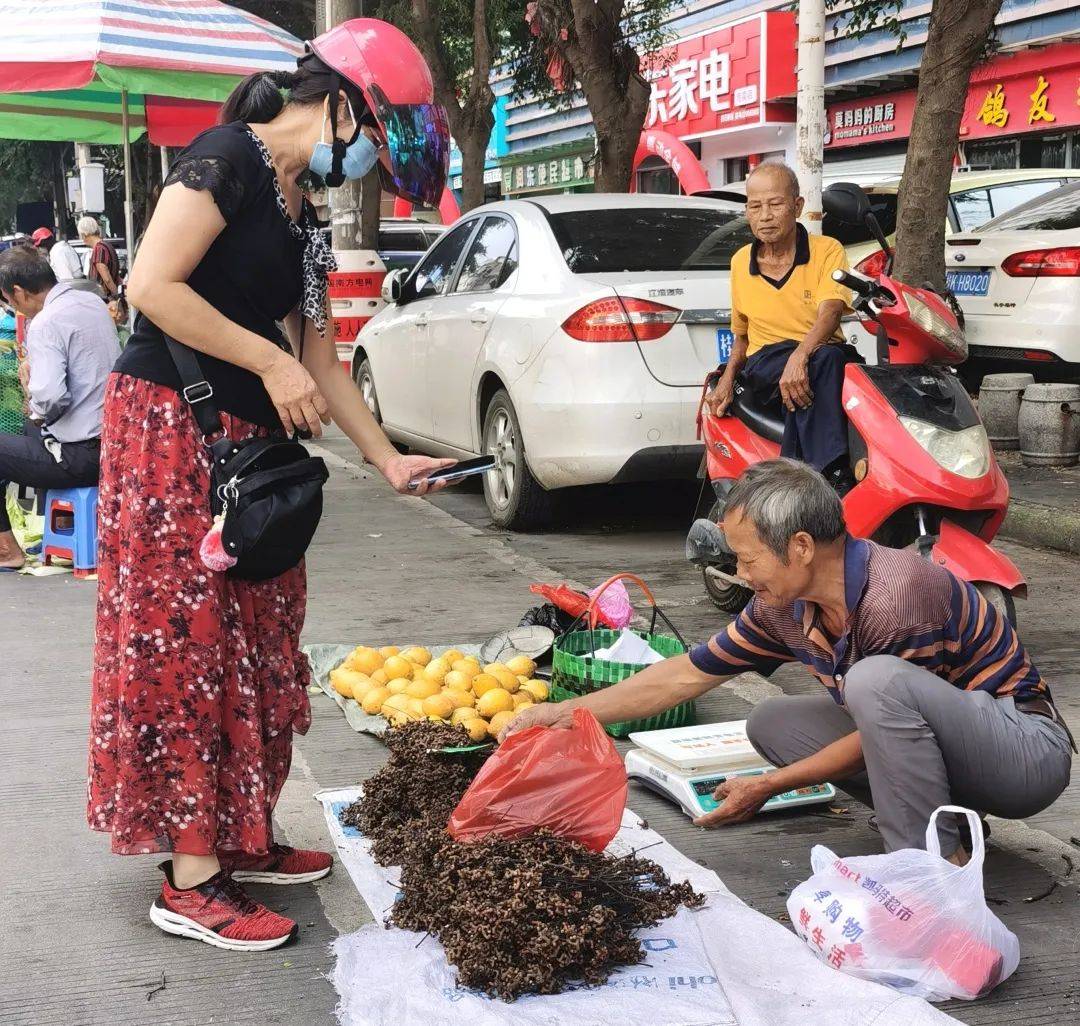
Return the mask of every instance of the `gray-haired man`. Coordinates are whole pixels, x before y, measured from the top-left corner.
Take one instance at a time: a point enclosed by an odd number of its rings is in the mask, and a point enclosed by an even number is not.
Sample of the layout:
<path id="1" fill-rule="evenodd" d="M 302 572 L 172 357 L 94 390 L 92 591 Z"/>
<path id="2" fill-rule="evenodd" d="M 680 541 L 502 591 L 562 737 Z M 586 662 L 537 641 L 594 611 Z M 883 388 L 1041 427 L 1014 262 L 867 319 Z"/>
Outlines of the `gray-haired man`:
<path id="1" fill-rule="evenodd" d="M 752 467 L 730 492 L 723 524 L 728 544 L 738 557 L 738 571 L 756 595 L 729 628 L 685 655 L 658 663 L 622 683 L 582 699 L 530 708 L 513 721 L 511 732 L 537 724 L 567 726 L 573 707 L 586 707 L 605 723 L 648 717 L 701 694 L 748 668 L 769 674 L 784 662 L 800 661 L 825 685 L 825 694 L 775 697 L 755 707 L 748 720 L 749 740 L 779 770 L 762 776 L 735 778 L 717 790 L 718 809 L 694 822 L 709 827 L 751 818 L 772 795 L 831 780 L 875 808 L 886 849 L 921 848 L 930 813 L 949 802 L 1012 819 L 1033 815 L 1050 805 L 1069 782 L 1072 737 L 1057 712 L 1048 689 L 1005 618 L 970 585 L 912 552 L 888 549 L 847 535 L 840 498 L 819 473 L 793 460 L 773 460 Z M 941 822 L 942 852 L 959 865 L 967 861 L 955 822 Z"/>

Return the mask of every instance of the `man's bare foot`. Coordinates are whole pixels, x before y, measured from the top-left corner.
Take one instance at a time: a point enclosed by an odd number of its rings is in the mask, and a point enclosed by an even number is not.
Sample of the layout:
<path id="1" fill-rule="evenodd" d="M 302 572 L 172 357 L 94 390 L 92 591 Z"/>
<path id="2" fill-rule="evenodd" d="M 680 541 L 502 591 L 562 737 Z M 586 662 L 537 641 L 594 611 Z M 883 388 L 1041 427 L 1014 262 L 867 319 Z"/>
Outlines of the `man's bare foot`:
<path id="1" fill-rule="evenodd" d="M 18 570 L 25 564 L 25 555 L 11 531 L 0 532 L 0 569 L 9 570 Z"/>

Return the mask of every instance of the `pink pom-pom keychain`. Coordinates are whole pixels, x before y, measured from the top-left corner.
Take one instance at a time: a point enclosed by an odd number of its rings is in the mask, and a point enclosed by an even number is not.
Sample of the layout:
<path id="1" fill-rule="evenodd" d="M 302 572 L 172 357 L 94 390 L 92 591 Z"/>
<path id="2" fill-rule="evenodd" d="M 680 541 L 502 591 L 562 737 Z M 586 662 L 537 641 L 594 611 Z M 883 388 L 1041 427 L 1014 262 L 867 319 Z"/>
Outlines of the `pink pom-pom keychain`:
<path id="1" fill-rule="evenodd" d="M 213 525 L 201 541 L 199 552 L 203 563 L 209 569 L 216 572 L 224 572 L 237 564 L 237 559 L 225 552 L 222 540 L 222 532 L 225 516 L 222 512 L 214 518 Z"/>

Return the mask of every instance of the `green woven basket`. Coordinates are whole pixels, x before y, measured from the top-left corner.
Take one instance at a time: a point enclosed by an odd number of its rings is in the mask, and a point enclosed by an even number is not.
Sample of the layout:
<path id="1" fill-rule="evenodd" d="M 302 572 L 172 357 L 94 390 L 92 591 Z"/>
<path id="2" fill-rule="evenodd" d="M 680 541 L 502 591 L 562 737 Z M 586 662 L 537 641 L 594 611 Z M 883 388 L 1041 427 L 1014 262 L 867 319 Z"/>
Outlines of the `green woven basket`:
<path id="1" fill-rule="evenodd" d="M 0 350 L 0 434 L 23 434 L 24 418 L 23 412 L 24 395 L 18 376 L 18 363 L 14 352 Z"/>
<path id="2" fill-rule="evenodd" d="M 557 640 L 554 647 L 551 696 L 555 702 L 594 693 L 626 679 L 643 669 L 641 665 L 615 662 L 594 658 L 590 653 L 613 644 L 620 637 L 620 631 L 603 628 L 576 629 L 577 621 L 569 631 Z M 683 654 L 689 648 L 665 615 L 657 608 L 647 587 L 633 575 L 622 574 L 612 578 L 598 589 L 596 597 L 609 585 L 620 578 L 627 578 L 639 584 L 653 605 L 652 623 L 649 631 L 633 631 L 661 655 L 668 657 Z M 612 737 L 623 738 L 633 732 L 686 726 L 695 722 L 695 706 L 691 700 L 652 717 L 606 725 L 605 729 Z M 671 630 L 672 634 L 656 633 L 656 621 L 659 616 Z"/>

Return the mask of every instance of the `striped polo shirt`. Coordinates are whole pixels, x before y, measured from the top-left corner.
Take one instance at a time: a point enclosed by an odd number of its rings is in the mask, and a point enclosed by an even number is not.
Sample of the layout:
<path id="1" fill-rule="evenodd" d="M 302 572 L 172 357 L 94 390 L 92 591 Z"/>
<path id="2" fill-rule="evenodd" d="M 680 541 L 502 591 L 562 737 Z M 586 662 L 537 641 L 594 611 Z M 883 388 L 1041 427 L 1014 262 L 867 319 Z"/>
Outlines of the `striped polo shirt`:
<path id="1" fill-rule="evenodd" d="M 825 685 L 836 702 L 843 705 L 844 678 L 852 665 L 866 656 L 893 655 L 923 667 L 959 689 L 988 691 L 998 697 L 1049 697 L 1048 688 L 1029 659 L 1011 624 L 969 584 L 913 552 L 892 549 L 848 536 L 845 545 L 845 589 L 848 614 L 845 633 L 833 643 L 822 627 L 820 611 L 816 604 L 800 600 L 786 606 L 770 606 L 755 598 L 725 630 L 690 651 L 691 662 L 704 673 L 725 677 L 752 669 L 768 675 L 785 662 L 800 661 Z"/>

